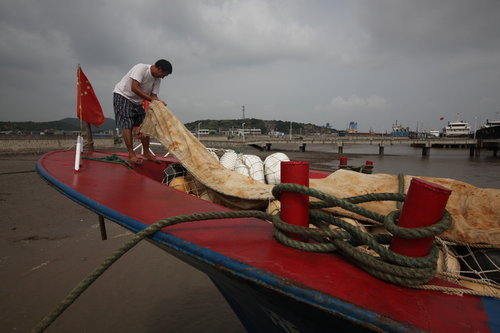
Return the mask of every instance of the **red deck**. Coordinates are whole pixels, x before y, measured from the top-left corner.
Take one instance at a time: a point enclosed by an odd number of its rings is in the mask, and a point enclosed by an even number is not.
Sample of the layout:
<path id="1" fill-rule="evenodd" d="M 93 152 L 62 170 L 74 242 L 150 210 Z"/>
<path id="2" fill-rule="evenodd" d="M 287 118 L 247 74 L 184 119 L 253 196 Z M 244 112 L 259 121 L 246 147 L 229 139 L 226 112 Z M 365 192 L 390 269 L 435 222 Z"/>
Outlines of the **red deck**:
<path id="1" fill-rule="evenodd" d="M 452 332 L 490 332 L 489 319 L 481 297 L 448 295 L 443 293 L 402 288 L 376 279 L 335 254 L 323 254 L 304 252 L 286 247 L 273 239 L 271 223 L 253 218 L 245 218 L 188 223 L 166 228 L 165 232 L 233 259 L 280 276 L 301 287 L 327 294 L 370 312 L 376 313 L 427 331 Z M 178 191 L 128 169 L 121 165 L 85 160 L 79 172 L 73 172 L 74 152 L 62 151 L 45 154 L 38 163 L 38 167 L 60 182 L 101 205 L 148 225 L 167 217 L 198 212 L 223 211 L 227 209 Z M 145 171 L 151 162 L 144 162 L 143 172 L 154 178 L 153 174 Z M 104 153 L 92 153 L 94 157 L 104 156 Z M 153 167 L 160 171 L 165 165 Z"/>

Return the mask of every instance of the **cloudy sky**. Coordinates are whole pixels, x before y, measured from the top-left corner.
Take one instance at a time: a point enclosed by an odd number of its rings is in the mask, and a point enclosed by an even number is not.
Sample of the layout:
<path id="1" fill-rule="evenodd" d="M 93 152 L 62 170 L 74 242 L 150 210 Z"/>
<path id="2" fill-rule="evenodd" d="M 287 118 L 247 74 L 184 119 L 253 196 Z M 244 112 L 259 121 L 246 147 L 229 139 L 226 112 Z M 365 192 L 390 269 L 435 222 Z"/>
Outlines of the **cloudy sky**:
<path id="1" fill-rule="evenodd" d="M 320 125 L 330 124 L 337 129 L 344 129 L 350 121 L 357 121 L 360 130 L 389 131 L 395 121 L 413 128 L 442 128 L 448 120 L 462 119 L 478 126 L 488 119 L 496 118 L 500 110 L 500 0 L 376 0 L 352 1 L 316 0 L 133 0 L 5 0 L 0 3 L 0 121 L 49 121 L 75 116 L 76 67 L 80 64 L 92 84 L 107 117 L 113 118 L 112 91 L 116 82 L 136 63 L 153 63 L 160 58 L 171 60 L 174 74 L 163 80 L 160 95 L 182 122 L 204 119 L 241 119 L 244 104 L 246 117 L 314 123 Z"/>

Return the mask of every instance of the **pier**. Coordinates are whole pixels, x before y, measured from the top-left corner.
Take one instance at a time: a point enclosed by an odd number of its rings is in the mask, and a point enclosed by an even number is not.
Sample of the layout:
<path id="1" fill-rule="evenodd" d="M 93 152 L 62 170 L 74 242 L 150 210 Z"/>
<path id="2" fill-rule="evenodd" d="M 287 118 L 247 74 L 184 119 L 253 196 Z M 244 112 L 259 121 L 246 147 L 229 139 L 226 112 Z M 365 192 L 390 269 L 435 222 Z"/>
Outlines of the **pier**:
<path id="1" fill-rule="evenodd" d="M 480 156 L 481 151 L 487 150 L 493 152 L 493 156 L 497 157 L 500 144 L 500 139 L 477 139 L 465 137 L 451 137 L 416 139 L 405 137 L 360 136 L 326 137 L 314 137 L 272 138 L 261 136 L 245 136 L 245 139 L 240 138 L 216 140 L 207 136 L 200 139 L 205 145 L 210 147 L 220 145 L 222 140 L 226 145 L 232 142 L 240 144 L 243 143 L 259 150 L 264 150 L 268 151 L 272 150 L 273 144 L 286 144 L 294 146 L 300 151 L 305 151 L 307 146 L 311 144 L 316 144 L 331 145 L 337 148 L 338 153 L 348 153 L 348 147 L 351 145 L 374 145 L 374 151 L 383 156 L 385 152 L 385 147 L 396 145 L 404 145 L 422 148 L 422 156 L 430 156 L 432 148 L 454 148 L 469 149 L 469 156 Z"/>
<path id="2" fill-rule="evenodd" d="M 432 149 L 447 148 L 469 149 L 469 156 L 480 156 L 481 152 L 492 151 L 494 157 L 497 157 L 500 144 L 500 139 L 478 139 L 463 137 L 452 137 L 417 139 L 405 137 L 370 136 L 320 136 L 285 137 L 275 138 L 263 135 L 248 135 L 241 137 L 228 138 L 225 136 L 205 135 L 200 137 L 200 141 L 207 147 L 214 148 L 236 149 L 242 145 L 246 145 L 262 151 L 271 151 L 274 147 L 285 144 L 288 150 L 292 149 L 301 152 L 305 152 L 308 146 L 315 144 L 330 145 L 340 153 L 349 153 L 349 147 L 353 145 L 370 145 L 374 147 L 372 152 L 384 155 L 386 146 L 403 145 L 414 147 L 422 148 L 422 156 L 430 156 Z M 77 138 L 71 135 L 67 136 L 52 135 L 48 136 L 23 136 L 14 135 L 10 136 L 0 136 L 0 154 L 25 153 L 38 153 L 61 149 L 73 149 Z M 123 141 L 111 136 L 95 136 L 94 141 L 99 149 L 109 149 L 124 148 Z"/>

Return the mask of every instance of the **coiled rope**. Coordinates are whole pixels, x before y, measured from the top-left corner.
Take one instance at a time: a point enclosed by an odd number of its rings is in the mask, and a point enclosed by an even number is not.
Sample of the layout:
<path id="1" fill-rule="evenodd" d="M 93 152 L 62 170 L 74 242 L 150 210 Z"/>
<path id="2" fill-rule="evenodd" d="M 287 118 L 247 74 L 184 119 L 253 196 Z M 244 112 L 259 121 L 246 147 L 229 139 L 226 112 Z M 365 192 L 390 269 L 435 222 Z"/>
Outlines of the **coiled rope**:
<path id="1" fill-rule="evenodd" d="M 404 286 L 419 286 L 429 281 L 435 274 L 438 251 L 435 245 L 428 256 L 421 258 L 410 258 L 389 251 L 383 244 L 389 244 L 391 235 L 372 235 L 364 232 L 338 218 L 320 211 L 321 208 L 332 207 L 339 207 L 384 224 L 392 234 L 405 238 L 417 238 L 428 237 L 442 233 L 451 225 L 451 215 L 446 211 L 442 220 L 436 224 L 429 227 L 410 229 L 398 227 L 394 222 L 399 215 L 399 211 L 395 211 L 385 216 L 358 206 L 357 204 L 370 201 L 404 201 L 404 194 L 398 193 L 384 193 L 370 194 L 342 199 L 337 198 L 313 189 L 294 184 L 278 184 L 273 189 L 273 194 L 277 199 L 283 191 L 292 191 L 309 195 L 321 201 L 311 203 L 311 222 L 318 228 L 310 228 L 291 225 L 280 220 L 279 215 L 272 215 L 258 210 L 240 211 L 231 211 L 187 214 L 163 219 L 147 227 L 138 233 L 110 256 L 98 267 L 75 287 L 61 303 L 34 328 L 31 332 L 42 332 L 68 307 L 101 275 L 115 262 L 123 255 L 143 239 L 150 236 L 165 227 L 181 223 L 217 219 L 253 217 L 271 221 L 274 226 L 274 237 L 287 246 L 307 251 L 329 252 L 336 251 L 353 261 L 358 266 L 377 277 L 389 282 Z M 296 240 L 286 236 L 288 232 L 310 237 L 317 243 L 308 243 Z M 377 252 L 381 258 L 374 257 L 355 248 L 363 244 Z M 331 224 L 337 226 L 341 230 L 331 230 L 327 227 Z"/>
<path id="2" fill-rule="evenodd" d="M 116 154 L 112 154 L 104 157 L 96 157 L 82 156 L 83 159 L 112 163 L 124 165 L 126 167 L 132 170 L 135 170 L 130 162 L 118 157 Z"/>
<path id="3" fill-rule="evenodd" d="M 435 276 L 438 253 L 438 248 L 434 245 L 427 257 L 415 258 L 408 257 L 393 252 L 383 245 L 389 244 L 392 239 L 392 235 L 374 235 L 363 231 L 339 218 L 324 212 L 318 209 L 330 207 L 339 207 L 383 224 L 391 234 L 401 238 L 412 239 L 431 237 L 441 234 L 451 226 L 451 215 L 445 211 L 442 219 L 437 223 L 427 227 L 409 229 L 397 226 L 395 221 L 399 216 L 399 211 L 394 211 L 385 216 L 359 206 L 356 204 L 373 201 L 404 201 L 406 195 L 398 193 L 381 193 L 369 194 L 343 199 L 337 198 L 316 190 L 295 184 L 278 184 L 273 189 L 273 195 L 278 198 L 282 192 L 296 192 L 314 197 L 320 200 L 319 202 L 311 202 L 310 209 L 311 224 L 315 225 L 318 229 L 296 226 L 281 221 L 277 215 L 273 215 L 274 233 L 276 239 L 288 246 L 306 251 L 317 252 L 327 252 L 338 251 L 359 267 L 380 279 L 402 286 L 412 286 L 425 284 Z M 288 237 L 284 232 L 290 232 L 311 237 L 316 241 L 315 243 L 305 242 Z M 379 257 L 372 256 L 355 248 L 363 244 L 377 253 Z M 329 225 L 337 226 L 339 230 L 330 230 Z"/>

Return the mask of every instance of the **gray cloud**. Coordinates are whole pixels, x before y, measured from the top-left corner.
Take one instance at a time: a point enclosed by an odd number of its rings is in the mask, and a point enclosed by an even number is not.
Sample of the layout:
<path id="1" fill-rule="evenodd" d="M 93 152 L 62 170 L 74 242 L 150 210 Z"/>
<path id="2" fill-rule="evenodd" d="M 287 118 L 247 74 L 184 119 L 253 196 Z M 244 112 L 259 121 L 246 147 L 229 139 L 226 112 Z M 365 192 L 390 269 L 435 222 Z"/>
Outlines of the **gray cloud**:
<path id="1" fill-rule="evenodd" d="M 472 124 L 476 117 L 482 121 L 494 117 L 500 108 L 498 93 L 500 85 L 500 40 L 497 36 L 500 26 L 500 4 L 497 0 L 349 1 L 304 0 L 192 1 L 112 1 L 8 0 L 0 4 L 0 65 L 2 106 L 0 120 L 55 120 L 75 115 L 76 66 L 80 64 L 92 83 L 107 116 L 112 118 L 111 92 L 115 84 L 130 67 L 139 62 L 151 63 L 160 58 L 170 59 L 174 66 L 174 73 L 163 81 L 161 95 L 182 121 L 212 118 L 224 119 L 241 117 L 241 106 L 245 104 L 247 117 L 331 124 L 342 129 L 350 120 L 357 121 L 361 130 L 387 131 L 395 120 L 413 126 L 442 127 L 439 116 L 454 121 L 457 113 Z"/>

